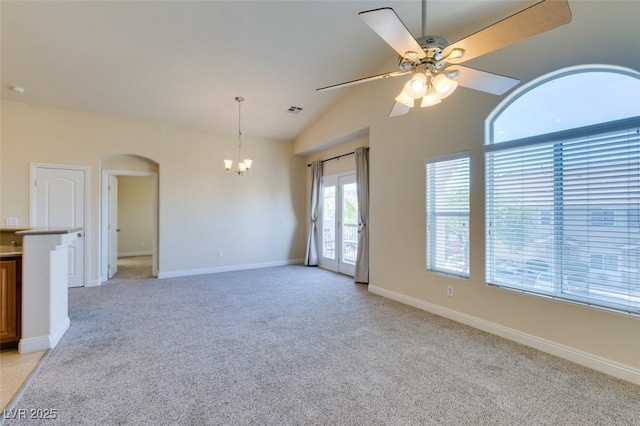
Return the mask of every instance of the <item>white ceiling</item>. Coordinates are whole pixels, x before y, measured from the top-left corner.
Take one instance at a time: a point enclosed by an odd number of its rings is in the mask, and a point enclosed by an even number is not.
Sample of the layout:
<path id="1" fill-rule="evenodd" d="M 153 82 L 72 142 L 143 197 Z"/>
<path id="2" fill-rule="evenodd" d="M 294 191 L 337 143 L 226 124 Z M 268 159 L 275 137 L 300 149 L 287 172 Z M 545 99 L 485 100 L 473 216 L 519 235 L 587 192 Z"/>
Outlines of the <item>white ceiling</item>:
<path id="1" fill-rule="evenodd" d="M 415 36 L 421 35 L 421 0 L 355 1 L 2 1 L 1 5 L 1 67 L 2 99 L 104 114 L 200 127 L 231 134 L 237 131 L 237 104 L 233 97 L 243 95 L 243 132 L 246 136 L 291 140 L 320 117 L 351 88 L 319 93 L 314 90 L 320 87 L 392 70 L 380 68 L 397 56 L 357 15 L 360 11 L 391 5 Z M 427 33 L 445 35 L 453 42 L 534 3 L 526 0 L 494 1 L 444 1 L 428 0 Z M 24 86 L 28 91 L 21 96 L 8 89 L 12 85 Z M 290 105 L 305 108 L 298 116 L 286 113 Z M 486 69 L 501 74 L 500 68 Z"/>

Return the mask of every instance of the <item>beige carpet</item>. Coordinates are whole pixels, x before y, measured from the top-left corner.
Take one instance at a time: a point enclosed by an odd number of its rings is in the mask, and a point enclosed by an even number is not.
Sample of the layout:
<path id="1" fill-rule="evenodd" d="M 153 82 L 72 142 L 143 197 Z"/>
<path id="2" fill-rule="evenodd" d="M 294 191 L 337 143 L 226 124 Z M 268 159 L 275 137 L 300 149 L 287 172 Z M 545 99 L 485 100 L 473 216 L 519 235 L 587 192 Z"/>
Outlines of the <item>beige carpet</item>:
<path id="1" fill-rule="evenodd" d="M 58 419 L 41 424 L 88 425 L 550 425 L 637 425 L 640 418 L 640 388 L 557 358 L 369 293 L 365 286 L 353 284 L 352 279 L 317 268 L 290 266 L 170 279 L 123 281 L 97 287 L 70 290 L 71 327 L 57 347 L 53 350 L 14 408 L 27 409 L 56 408 Z M 33 423 L 8 419 L 7 424 Z"/>

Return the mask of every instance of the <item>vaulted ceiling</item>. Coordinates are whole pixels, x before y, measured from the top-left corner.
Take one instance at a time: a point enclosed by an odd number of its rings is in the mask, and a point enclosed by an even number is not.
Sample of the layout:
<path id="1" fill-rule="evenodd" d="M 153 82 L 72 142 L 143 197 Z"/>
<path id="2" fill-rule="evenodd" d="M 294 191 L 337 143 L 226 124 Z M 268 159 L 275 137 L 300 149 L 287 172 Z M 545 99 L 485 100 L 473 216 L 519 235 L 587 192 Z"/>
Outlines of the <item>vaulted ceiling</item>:
<path id="1" fill-rule="evenodd" d="M 350 88 L 318 93 L 317 88 L 382 72 L 395 60 L 397 54 L 357 16 L 360 11 L 391 6 L 415 36 L 421 35 L 421 0 L 345 1 L 3 1 L 1 5 L 1 67 L 2 99 L 90 112 L 199 127 L 229 133 L 237 132 L 237 104 L 233 97 L 243 95 L 243 133 L 248 136 L 292 140 L 350 92 Z M 522 0 L 498 1 L 446 1 L 428 0 L 427 5 L 427 33 L 445 35 L 453 42 L 537 2 Z M 26 87 L 26 93 L 18 94 L 8 89 L 12 84 Z M 304 108 L 299 114 L 286 113 L 291 105 Z M 505 73 L 498 63 L 487 71 Z"/>

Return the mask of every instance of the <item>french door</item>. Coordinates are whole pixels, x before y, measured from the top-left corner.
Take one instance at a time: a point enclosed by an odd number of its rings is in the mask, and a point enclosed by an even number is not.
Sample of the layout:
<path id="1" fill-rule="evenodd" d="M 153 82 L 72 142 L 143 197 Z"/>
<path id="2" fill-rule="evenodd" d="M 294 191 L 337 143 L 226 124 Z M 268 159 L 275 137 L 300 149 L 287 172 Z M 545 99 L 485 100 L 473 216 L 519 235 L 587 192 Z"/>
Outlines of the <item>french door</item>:
<path id="1" fill-rule="evenodd" d="M 356 174 L 327 175 L 322 178 L 322 187 L 321 198 L 322 202 L 321 223 L 321 235 L 320 266 L 334 271 L 353 276 L 355 272 L 355 267 L 358 239 L 358 212 Z"/>

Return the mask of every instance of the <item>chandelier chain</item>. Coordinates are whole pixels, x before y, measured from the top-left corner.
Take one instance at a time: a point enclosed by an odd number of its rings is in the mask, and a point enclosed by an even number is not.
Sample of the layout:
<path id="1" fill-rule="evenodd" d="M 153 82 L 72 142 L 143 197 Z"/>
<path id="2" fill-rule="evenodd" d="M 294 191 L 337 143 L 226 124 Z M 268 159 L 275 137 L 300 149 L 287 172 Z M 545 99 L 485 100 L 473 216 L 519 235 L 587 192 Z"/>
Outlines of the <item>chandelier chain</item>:
<path id="1" fill-rule="evenodd" d="M 240 96 L 239 96 L 234 99 L 238 102 L 238 154 L 240 158 L 241 150 L 242 142 L 241 121 L 241 104 L 244 100 L 244 98 Z M 240 161 L 239 157 L 238 161 Z"/>

